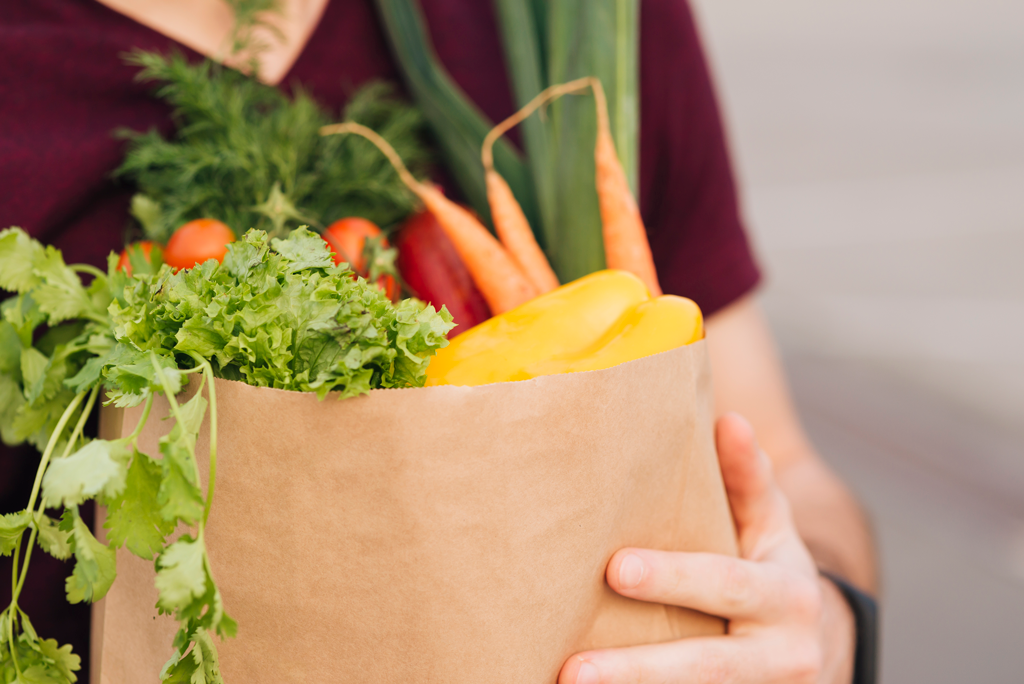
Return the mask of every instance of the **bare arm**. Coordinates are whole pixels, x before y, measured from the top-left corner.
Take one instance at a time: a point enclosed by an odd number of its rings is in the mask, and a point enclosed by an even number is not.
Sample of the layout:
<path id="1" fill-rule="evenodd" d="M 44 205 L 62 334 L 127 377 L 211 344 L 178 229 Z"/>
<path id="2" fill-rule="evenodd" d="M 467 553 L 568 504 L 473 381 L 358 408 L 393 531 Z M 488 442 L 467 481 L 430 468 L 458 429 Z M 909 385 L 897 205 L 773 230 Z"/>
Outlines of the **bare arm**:
<path id="1" fill-rule="evenodd" d="M 866 519 L 856 500 L 822 460 L 805 434 L 791 400 L 775 345 L 765 320 L 751 297 L 747 297 L 708 318 L 706 326 L 716 394 L 716 415 L 737 411 L 753 424 L 760 445 L 773 462 L 777 482 L 789 500 L 797 529 L 819 567 L 839 575 L 869 592 L 877 592 L 877 575 L 873 543 Z"/>

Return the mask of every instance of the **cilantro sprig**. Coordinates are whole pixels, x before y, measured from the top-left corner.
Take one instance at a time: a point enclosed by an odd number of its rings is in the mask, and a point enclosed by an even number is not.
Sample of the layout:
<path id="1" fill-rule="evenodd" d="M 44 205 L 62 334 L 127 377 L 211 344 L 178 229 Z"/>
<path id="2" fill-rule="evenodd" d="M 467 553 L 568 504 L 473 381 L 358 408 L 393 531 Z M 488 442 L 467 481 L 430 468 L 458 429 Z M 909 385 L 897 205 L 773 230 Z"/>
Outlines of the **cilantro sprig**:
<path id="1" fill-rule="evenodd" d="M 226 614 L 205 546 L 205 529 L 213 498 L 216 473 L 216 377 L 238 380 L 257 386 L 349 397 L 377 388 L 422 386 L 430 356 L 445 344 L 452 316 L 412 299 L 393 305 L 379 289 L 334 263 L 322 238 L 300 227 L 282 240 L 253 229 L 231 247 L 222 264 L 212 260 L 176 274 L 166 265 L 154 274 L 124 275 L 112 254 L 106 274 L 92 267 L 66 265 L 59 251 L 39 244 L 19 229 L 0 231 L 0 288 L 17 293 L 0 306 L 0 434 L 8 445 L 29 441 L 43 452 L 27 508 L 0 517 L 0 555 L 13 555 L 12 602 L 0 614 L 0 678 L 4 682 L 75 682 L 81 659 L 68 647 L 39 636 L 18 603 L 35 545 L 55 557 L 77 561 L 66 587 L 69 602 L 98 601 L 116 579 L 116 549 L 122 547 L 144 559 L 155 560 L 159 610 L 180 622 L 171 657 L 160 675 L 165 682 L 222 683 L 213 636 L 232 637 L 238 625 Z M 125 407 L 143 405 L 141 420 L 131 434 L 115 440 L 89 440 L 82 431 L 102 389 L 108 404 Z M 138 440 L 157 394 L 165 395 L 175 424 L 159 441 L 160 459 L 141 452 Z M 79 515 L 79 506 L 91 499 L 107 507 L 106 544 L 98 540 Z M 210 453 L 206 492 L 202 491 L 195 447 L 200 427 L 210 417 Z M 196 392 L 182 404 L 176 398 L 194 374 Z M 190 530 L 169 544 L 166 537 L 181 525 Z M 62 507 L 59 522 L 46 512 Z M 88 286 L 81 283 L 80 272 L 93 277 Z"/>

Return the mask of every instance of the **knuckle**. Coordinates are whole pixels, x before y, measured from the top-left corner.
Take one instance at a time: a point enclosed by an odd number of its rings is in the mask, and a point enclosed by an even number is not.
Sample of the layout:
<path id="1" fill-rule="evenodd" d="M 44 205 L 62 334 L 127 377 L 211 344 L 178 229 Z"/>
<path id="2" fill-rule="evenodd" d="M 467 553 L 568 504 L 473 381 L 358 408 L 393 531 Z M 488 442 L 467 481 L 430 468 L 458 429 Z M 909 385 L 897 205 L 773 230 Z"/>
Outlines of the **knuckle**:
<path id="1" fill-rule="evenodd" d="M 803 622 L 816 623 L 820 616 L 822 608 L 822 600 L 821 589 L 816 581 L 802 577 L 798 579 L 790 581 L 788 589 L 790 607 L 794 614 Z"/>
<path id="2" fill-rule="evenodd" d="M 756 600 L 750 573 L 746 567 L 738 562 L 726 562 L 721 569 L 720 580 L 720 587 L 722 599 L 729 608 L 734 611 L 742 611 L 749 610 Z"/>
<path id="3" fill-rule="evenodd" d="M 815 684 L 819 679 L 823 666 L 823 655 L 821 647 L 814 640 L 808 639 L 802 644 L 792 649 L 788 667 L 787 677 L 785 681 L 797 684 Z"/>

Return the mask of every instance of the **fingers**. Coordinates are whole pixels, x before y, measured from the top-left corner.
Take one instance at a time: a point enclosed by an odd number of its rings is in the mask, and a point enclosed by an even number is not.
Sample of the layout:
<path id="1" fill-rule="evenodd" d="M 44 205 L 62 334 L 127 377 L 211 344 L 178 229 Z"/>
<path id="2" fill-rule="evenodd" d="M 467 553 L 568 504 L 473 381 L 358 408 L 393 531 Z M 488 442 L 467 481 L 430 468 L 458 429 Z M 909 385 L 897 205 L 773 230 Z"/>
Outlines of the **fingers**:
<path id="1" fill-rule="evenodd" d="M 734 517 L 742 542 L 747 541 L 753 532 L 761 542 L 765 536 L 775 536 L 786 532 L 792 528 L 788 504 L 775 483 L 770 462 L 766 455 L 758 448 L 752 428 L 748 422 L 738 414 L 730 413 L 721 417 L 716 424 L 716 441 L 723 478 Z"/>
<path id="2" fill-rule="evenodd" d="M 693 638 L 663 644 L 586 652 L 572 657 L 563 665 L 557 684 L 618 684 L 657 683 L 713 684 L 778 683 L 796 684 L 814 682 L 820 669 L 820 651 L 810 639 L 797 639 L 786 641 L 759 640 L 742 637 L 714 637 L 710 638 Z"/>
<path id="3" fill-rule="evenodd" d="M 685 607 L 732 620 L 754 621 L 760 623 L 813 620 L 820 609 L 820 589 L 814 579 L 775 564 L 754 562 L 715 554 L 666 552 L 640 549 L 623 549 L 615 554 L 607 567 L 606 578 L 610 587 L 622 595 L 642 601 Z"/>

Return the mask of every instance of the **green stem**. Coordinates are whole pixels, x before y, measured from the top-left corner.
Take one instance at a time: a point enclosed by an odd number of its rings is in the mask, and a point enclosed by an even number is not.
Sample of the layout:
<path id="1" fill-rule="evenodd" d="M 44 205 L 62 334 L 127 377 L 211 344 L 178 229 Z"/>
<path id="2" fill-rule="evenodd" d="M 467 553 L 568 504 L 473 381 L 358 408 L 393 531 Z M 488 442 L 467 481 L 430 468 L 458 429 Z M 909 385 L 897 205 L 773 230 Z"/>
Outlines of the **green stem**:
<path id="1" fill-rule="evenodd" d="M 168 385 L 166 377 L 155 353 L 151 352 L 151 358 L 156 375 L 164 389 L 163 392 L 169 403 L 173 415 L 178 424 L 184 425 L 181 415 L 179 405 L 172 393 L 165 389 Z M 194 447 L 190 447 L 189 453 L 195 474 L 197 485 L 201 480 L 197 459 L 196 459 Z M 205 523 L 205 513 L 203 518 L 199 523 L 198 537 L 202 536 Z"/>
<path id="2" fill-rule="evenodd" d="M 17 675 L 17 681 L 22 681 L 23 677 L 17 657 L 15 648 L 14 627 L 14 622 L 16 617 L 15 613 L 11 613 L 8 622 L 8 644 L 12 659 Z"/>
<path id="3" fill-rule="evenodd" d="M 67 458 L 74 446 L 82 435 L 86 421 L 94 406 L 100 388 L 97 384 L 91 391 L 85 407 L 66 445 L 62 458 Z M 33 519 L 33 525 L 26 551 L 18 583 L 12 594 L 12 603 L 15 604 L 23 588 L 32 554 L 39 524 Z M 45 514 L 46 500 L 40 497 L 38 516 Z M 32 510 L 31 503 L 28 510 Z"/>
<path id="4" fill-rule="evenodd" d="M 94 266 L 87 264 L 74 264 L 69 266 L 70 269 L 75 272 L 88 273 L 97 277 L 106 278 L 107 274 Z"/>
<path id="5" fill-rule="evenodd" d="M 74 446 L 83 433 L 85 424 L 94 406 L 100 388 L 97 384 L 91 391 L 85 407 L 71 435 L 63 453 L 61 458 L 65 458 L 69 456 Z"/>
<path id="6" fill-rule="evenodd" d="M 57 442 L 71 416 L 81 403 L 87 393 L 88 392 L 84 391 L 76 395 L 64 412 L 58 422 L 50 438 L 39 465 L 27 509 L 30 511 L 34 509 L 44 473 Z"/>
<path id="7" fill-rule="evenodd" d="M 204 368 L 204 377 L 209 379 L 208 391 L 209 397 L 210 422 L 209 445 L 209 470 L 207 495 L 204 510 L 203 523 L 205 524 L 209 516 L 212 504 L 216 474 L 217 430 L 217 407 L 215 385 L 212 366 L 203 358 L 200 362 Z"/>
<path id="8" fill-rule="evenodd" d="M 12 597 L 14 597 L 19 580 L 19 574 L 18 572 L 21 546 L 20 538 L 15 548 L 12 558 L 12 565 L 11 576 L 12 582 L 11 587 Z M 11 605 L 16 605 L 16 602 L 12 600 Z"/>
<path id="9" fill-rule="evenodd" d="M 137 439 L 144 427 L 148 419 L 154 400 L 154 396 L 152 392 L 150 392 L 143 409 L 143 412 L 133 432 L 128 437 L 126 441 L 135 444 Z"/>
<path id="10" fill-rule="evenodd" d="M 111 323 L 109 318 L 100 314 L 90 312 L 86 312 L 82 317 L 85 318 L 101 325 L 102 326 L 110 326 Z"/>
<path id="11" fill-rule="evenodd" d="M 20 575 L 19 581 L 12 594 L 12 605 L 17 605 L 17 601 L 23 588 L 24 583 L 27 576 L 28 569 L 31 558 L 37 532 L 37 527 L 33 526 L 30 535 Z"/>

